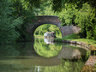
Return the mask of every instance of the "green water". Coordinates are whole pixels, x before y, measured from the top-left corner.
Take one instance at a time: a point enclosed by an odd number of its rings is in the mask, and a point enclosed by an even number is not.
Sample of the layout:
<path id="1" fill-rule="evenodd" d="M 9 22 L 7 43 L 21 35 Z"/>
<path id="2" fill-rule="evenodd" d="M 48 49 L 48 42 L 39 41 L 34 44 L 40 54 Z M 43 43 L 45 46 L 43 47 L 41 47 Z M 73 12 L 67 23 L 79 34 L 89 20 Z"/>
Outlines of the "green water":
<path id="1" fill-rule="evenodd" d="M 80 72 L 82 68 L 84 65 L 84 64 L 88 57 L 87 52 L 87 51 L 81 48 L 79 48 L 75 46 L 67 44 L 59 43 L 53 43 L 47 44 L 43 41 L 45 40 L 37 39 L 36 39 L 34 43 L 31 42 L 19 43 L 15 45 L 4 45 L 0 46 L 0 72 Z"/>

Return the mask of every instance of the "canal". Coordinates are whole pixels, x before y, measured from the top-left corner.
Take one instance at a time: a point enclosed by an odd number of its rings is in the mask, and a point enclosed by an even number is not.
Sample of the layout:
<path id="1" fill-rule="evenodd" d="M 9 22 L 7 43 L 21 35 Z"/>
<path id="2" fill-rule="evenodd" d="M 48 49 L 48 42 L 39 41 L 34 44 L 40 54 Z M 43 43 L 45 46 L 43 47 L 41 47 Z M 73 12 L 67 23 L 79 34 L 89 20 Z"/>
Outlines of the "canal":
<path id="1" fill-rule="evenodd" d="M 14 45 L 4 45 L 0 46 L 1 50 L 0 51 L 0 72 L 80 72 L 82 69 L 89 56 L 89 52 L 86 50 L 80 47 L 75 46 L 77 45 L 72 45 L 68 44 L 55 42 L 55 44 L 51 38 L 51 40 L 35 39 L 34 43 L 30 42 L 24 42 L 18 43 Z"/>

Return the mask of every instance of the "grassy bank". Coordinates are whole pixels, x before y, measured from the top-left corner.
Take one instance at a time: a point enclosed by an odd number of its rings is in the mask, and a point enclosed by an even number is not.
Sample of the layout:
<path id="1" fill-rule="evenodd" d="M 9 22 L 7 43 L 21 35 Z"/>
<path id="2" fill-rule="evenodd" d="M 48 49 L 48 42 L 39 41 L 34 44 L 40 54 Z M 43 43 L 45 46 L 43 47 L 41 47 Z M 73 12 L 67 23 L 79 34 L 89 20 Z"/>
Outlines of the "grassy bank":
<path id="1" fill-rule="evenodd" d="M 88 44 L 92 44 L 90 45 L 96 46 L 96 40 L 89 39 L 81 38 L 76 34 L 73 34 L 66 36 L 62 38 L 58 38 L 54 40 L 56 41 L 60 41 L 64 40 L 75 41 L 82 42 Z"/>
<path id="2" fill-rule="evenodd" d="M 76 41 L 83 42 L 87 44 L 92 44 L 90 45 L 96 46 L 96 41 L 94 40 L 89 39 L 85 39 L 79 38 L 81 39 L 72 39 L 72 41 Z"/>
<path id="3" fill-rule="evenodd" d="M 81 38 L 76 34 L 73 34 L 66 36 L 62 38 L 58 37 L 54 40 L 60 42 L 62 42 L 64 40 L 75 41 L 82 42 L 86 44 L 90 44 L 91 45 L 96 46 L 96 40 L 89 39 Z M 35 38 L 42 38 L 43 40 L 44 36 L 40 35 L 35 35 Z"/>

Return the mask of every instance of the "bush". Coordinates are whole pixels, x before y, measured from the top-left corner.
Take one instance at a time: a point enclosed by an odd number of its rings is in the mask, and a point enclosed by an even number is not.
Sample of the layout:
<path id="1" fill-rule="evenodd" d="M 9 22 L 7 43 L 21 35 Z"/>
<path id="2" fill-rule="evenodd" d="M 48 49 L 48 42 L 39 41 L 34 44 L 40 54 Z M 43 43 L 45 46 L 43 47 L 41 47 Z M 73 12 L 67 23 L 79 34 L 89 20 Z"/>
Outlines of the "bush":
<path id="1" fill-rule="evenodd" d="M 11 4 L 10 0 L 1 0 L 0 3 L 0 43 L 11 43 L 15 42 L 15 40 L 19 37 L 19 33 L 18 32 L 17 33 L 15 29 L 16 27 L 21 25 L 23 21 L 22 22 L 22 18 L 18 17 L 20 18 L 16 18 L 12 16 L 12 12 L 13 12 L 11 5 L 12 7 L 12 2 Z"/>

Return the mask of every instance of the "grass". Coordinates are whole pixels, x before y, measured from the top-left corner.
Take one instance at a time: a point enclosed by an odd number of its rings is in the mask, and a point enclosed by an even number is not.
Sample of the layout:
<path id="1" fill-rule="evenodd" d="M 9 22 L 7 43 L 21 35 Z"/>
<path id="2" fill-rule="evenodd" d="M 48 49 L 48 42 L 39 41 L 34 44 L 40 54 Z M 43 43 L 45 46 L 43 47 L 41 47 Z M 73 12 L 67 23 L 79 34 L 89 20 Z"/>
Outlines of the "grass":
<path id="1" fill-rule="evenodd" d="M 77 35 L 79 34 L 72 34 L 68 35 L 62 38 L 64 40 L 69 40 L 73 39 L 77 39 L 81 38 Z"/>
<path id="2" fill-rule="evenodd" d="M 56 38 L 55 41 L 57 41 L 61 42 L 63 40 L 68 40 L 81 42 L 88 44 L 90 44 L 94 46 L 96 46 L 96 40 L 89 39 L 81 38 L 77 35 L 79 34 L 70 34 L 72 35 L 68 35 L 62 38 Z"/>
<path id="3" fill-rule="evenodd" d="M 55 41 L 60 42 L 62 42 L 62 40 L 67 40 L 78 39 L 80 37 L 76 34 L 73 34 L 65 36 L 62 38 L 57 38 L 59 37 L 55 38 Z"/>
<path id="4" fill-rule="evenodd" d="M 91 39 L 87 39 L 82 38 L 78 39 L 72 39 L 72 41 L 76 41 L 83 42 L 87 44 L 92 44 L 90 45 L 96 46 L 96 41 Z"/>
<path id="5" fill-rule="evenodd" d="M 96 40 L 89 39 L 81 38 L 77 35 L 79 34 L 72 34 L 67 36 L 66 36 L 61 39 L 64 40 L 69 40 L 81 42 L 88 44 L 90 44 L 94 46 L 96 46 Z"/>

